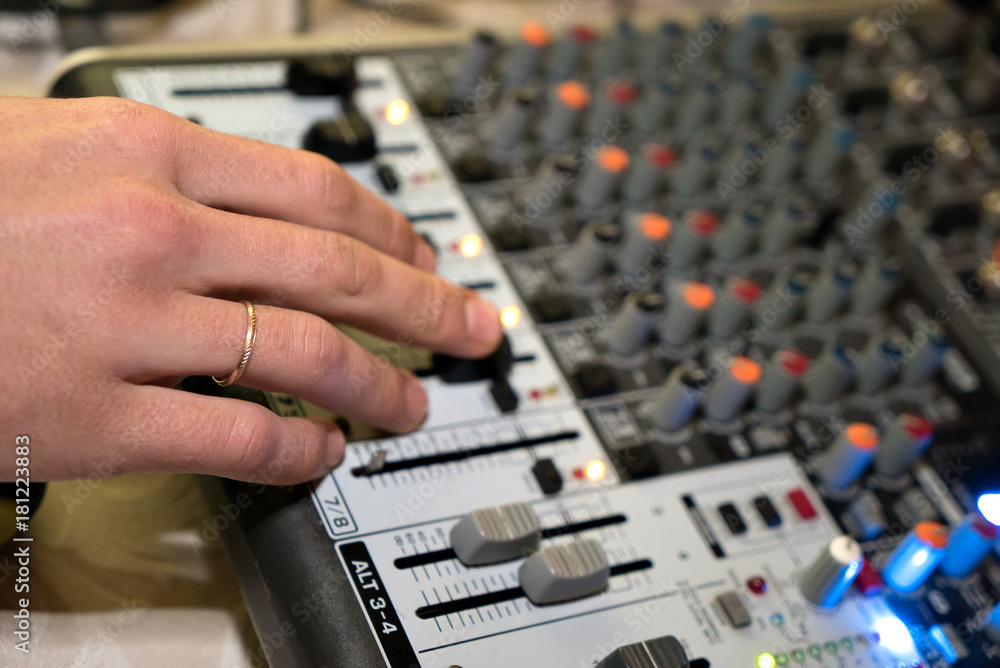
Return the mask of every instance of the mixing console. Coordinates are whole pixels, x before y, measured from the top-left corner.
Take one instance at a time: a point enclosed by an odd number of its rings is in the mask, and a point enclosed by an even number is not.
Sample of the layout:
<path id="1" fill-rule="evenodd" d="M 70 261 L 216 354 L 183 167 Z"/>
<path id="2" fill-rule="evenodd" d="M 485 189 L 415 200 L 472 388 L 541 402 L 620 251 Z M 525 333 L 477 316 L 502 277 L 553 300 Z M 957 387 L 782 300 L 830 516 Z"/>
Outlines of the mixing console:
<path id="1" fill-rule="evenodd" d="M 995 415 L 1000 384 L 1000 74 L 997 20 L 976 2 L 921 9 L 907 2 L 850 21 L 778 22 L 733 7 L 695 24 L 618 22 L 602 31 L 528 23 L 509 41 L 484 30 L 462 45 L 362 53 L 95 60 L 64 72 L 53 95 L 119 95 L 156 105 L 211 128 L 323 153 L 405 214 L 439 254 L 439 273 L 496 303 L 507 331 L 503 346 L 486 360 L 461 360 L 355 334 L 367 346 L 418 372 L 429 394 L 430 416 L 414 434 L 390 435 L 327 413 L 294 397 L 232 388 L 229 394 L 265 404 L 280 414 L 335 418 L 352 437 L 342 466 L 306 487 L 272 488 L 222 481 L 213 531 L 226 537 L 263 647 L 260 661 L 282 666 L 515 666 L 703 668 L 798 666 L 1000 666 L 1000 426 Z M 218 390 L 192 379 L 194 390 Z"/>

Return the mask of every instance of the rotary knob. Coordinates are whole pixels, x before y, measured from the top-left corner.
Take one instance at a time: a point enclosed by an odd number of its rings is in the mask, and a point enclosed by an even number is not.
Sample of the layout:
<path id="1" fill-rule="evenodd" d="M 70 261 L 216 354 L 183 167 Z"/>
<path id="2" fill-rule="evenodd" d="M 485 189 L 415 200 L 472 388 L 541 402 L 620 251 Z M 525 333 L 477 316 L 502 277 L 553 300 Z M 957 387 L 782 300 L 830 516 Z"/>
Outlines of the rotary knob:
<path id="1" fill-rule="evenodd" d="M 839 536 L 830 542 L 806 570 L 801 577 L 798 584 L 800 591 L 807 600 L 820 608 L 833 608 L 839 603 L 861 570 L 863 562 L 863 555 L 860 547 L 855 540 L 847 536 Z"/>

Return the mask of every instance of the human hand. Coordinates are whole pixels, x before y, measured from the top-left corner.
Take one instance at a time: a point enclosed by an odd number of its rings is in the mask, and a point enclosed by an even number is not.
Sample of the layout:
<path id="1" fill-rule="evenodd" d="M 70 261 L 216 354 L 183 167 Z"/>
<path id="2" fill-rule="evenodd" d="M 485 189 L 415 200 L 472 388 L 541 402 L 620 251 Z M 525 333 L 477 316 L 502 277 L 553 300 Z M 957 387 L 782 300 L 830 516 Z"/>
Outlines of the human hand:
<path id="1" fill-rule="evenodd" d="M 0 438 L 12 445 L 17 433 L 31 436 L 31 475 L 46 481 L 132 471 L 189 471 L 278 484 L 299 482 L 322 475 L 342 460 L 345 436 L 333 425 L 299 418 L 280 418 L 254 402 L 197 395 L 170 388 L 186 375 L 229 376 L 240 359 L 248 326 L 244 298 L 256 305 L 258 329 L 253 355 L 238 384 L 295 395 L 325 408 L 392 431 L 412 430 L 426 417 L 427 399 L 417 379 L 367 352 L 326 321 L 344 322 L 396 341 L 467 357 L 485 356 L 498 345 L 502 330 L 493 306 L 433 275 L 434 254 L 405 218 L 353 181 L 340 167 L 320 156 L 213 132 L 152 107 L 120 99 L 47 100 L 0 97 L 0 275 L 5 323 L 0 331 Z M 13 479 L 14 455 L 0 460 L 0 479 Z"/>

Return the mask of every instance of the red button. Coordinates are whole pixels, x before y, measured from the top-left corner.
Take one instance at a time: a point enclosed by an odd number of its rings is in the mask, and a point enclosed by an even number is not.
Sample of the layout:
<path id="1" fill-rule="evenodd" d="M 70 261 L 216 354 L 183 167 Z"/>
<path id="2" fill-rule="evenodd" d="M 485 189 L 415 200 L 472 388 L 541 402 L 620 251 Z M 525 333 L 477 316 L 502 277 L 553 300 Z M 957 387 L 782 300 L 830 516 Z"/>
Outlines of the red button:
<path id="1" fill-rule="evenodd" d="M 866 597 L 872 597 L 880 594 L 884 588 L 884 581 L 880 574 L 873 567 L 869 559 L 864 558 L 862 568 L 854 582 L 854 586 Z"/>
<path id="2" fill-rule="evenodd" d="M 800 489 L 795 489 L 788 492 L 788 498 L 796 510 L 801 519 L 806 520 L 813 520 L 818 514 L 815 508 L 804 491 Z"/>
<path id="3" fill-rule="evenodd" d="M 769 587 L 766 581 L 761 576 L 755 576 L 748 579 L 747 584 L 748 589 L 755 595 L 762 595 L 767 593 Z"/>

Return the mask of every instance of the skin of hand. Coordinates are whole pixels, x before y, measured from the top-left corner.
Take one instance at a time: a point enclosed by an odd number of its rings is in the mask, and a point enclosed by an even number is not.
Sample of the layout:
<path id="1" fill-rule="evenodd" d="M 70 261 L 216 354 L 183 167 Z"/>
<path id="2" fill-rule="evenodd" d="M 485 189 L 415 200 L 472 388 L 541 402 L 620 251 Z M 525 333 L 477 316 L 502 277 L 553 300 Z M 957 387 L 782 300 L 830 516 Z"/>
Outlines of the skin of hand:
<path id="1" fill-rule="evenodd" d="M 473 294 L 433 275 L 435 254 L 404 217 L 356 183 L 338 165 L 321 156 L 211 131 L 150 106 L 115 98 L 60 100 L 0 98 L 0 285 L 4 322 L 0 330 L 0 454 L 0 481 L 15 478 L 15 439 L 29 436 L 31 480 L 103 477 L 133 471 L 198 472 L 273 484 L 291 484 L 319 477 L 341 462 L 346 438 L 333 424 L 299 418 L 281 418 L 254 402 L 192 394 L 171 388 L 188 375 L 229 376 L 242 355 L 248 323 L 243 298 L 254 302 L 259 320 L 256 344 L 240 385 L 295 395 L 325 408 L 395 432 L 411 431 L 426 417 L 427 399 L 416 377 L 363 350 L 328 321 L 350 324 L 403 345 L 417 345 L 464 357 L 486 356 L 500 343 L 501 329 L 496 309 Z"/>

